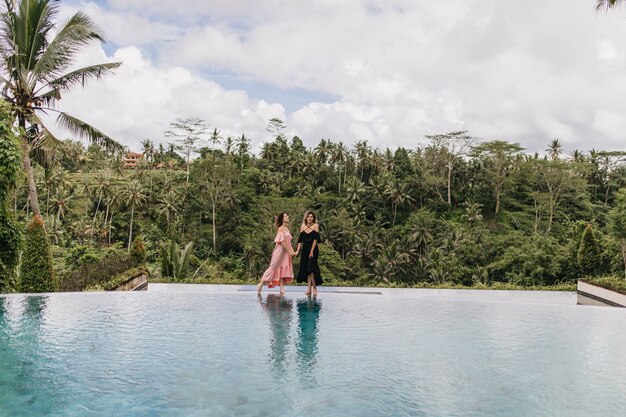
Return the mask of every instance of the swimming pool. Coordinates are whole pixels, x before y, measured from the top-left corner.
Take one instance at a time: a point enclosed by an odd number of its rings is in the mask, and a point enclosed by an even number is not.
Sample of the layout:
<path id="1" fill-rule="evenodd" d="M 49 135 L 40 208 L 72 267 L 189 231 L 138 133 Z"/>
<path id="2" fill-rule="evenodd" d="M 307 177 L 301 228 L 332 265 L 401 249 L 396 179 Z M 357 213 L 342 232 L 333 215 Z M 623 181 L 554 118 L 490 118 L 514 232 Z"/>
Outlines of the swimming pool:
<path id="1" fill-rule="evenodd" d="M 0 416 L 269 416 L 620 416 L 626 408 L 626 309 L 578 306 L 564 302 L 565 295 L 537 296 L 542 302 L 532 302 L 532 297 L 492 301 L 485 297 L 433 295 L 427 292 L 381 290 L 381 294 L 325 293 L 308 301 L 297 287 L 282 298 L 266 293 L 261 297 L 237 287 L 191 287 L 161 286 L 159 291 L 136 293 L 90 293 L 0 297 Z"/>

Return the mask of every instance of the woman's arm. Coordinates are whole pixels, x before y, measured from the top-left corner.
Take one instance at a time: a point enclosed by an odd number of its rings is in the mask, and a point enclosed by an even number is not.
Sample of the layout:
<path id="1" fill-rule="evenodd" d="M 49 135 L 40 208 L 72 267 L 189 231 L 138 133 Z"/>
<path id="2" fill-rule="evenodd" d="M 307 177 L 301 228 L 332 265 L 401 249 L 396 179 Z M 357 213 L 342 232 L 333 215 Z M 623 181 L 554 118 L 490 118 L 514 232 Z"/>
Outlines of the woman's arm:
<path id="1" fill-rule="evenodd" d="M 300 250 L 302 246 L 302 243 L 300 242 L 298 242 L 297 247 L 295 254 L 296 256 L 298 255 Z"/>
<path id="2" fill-rule="evenodd" d="M 292 256 L 295 256 L 296 253 L 291 246 L 286 240 L 282 240 L 281 244 L 286 251 Z"/>

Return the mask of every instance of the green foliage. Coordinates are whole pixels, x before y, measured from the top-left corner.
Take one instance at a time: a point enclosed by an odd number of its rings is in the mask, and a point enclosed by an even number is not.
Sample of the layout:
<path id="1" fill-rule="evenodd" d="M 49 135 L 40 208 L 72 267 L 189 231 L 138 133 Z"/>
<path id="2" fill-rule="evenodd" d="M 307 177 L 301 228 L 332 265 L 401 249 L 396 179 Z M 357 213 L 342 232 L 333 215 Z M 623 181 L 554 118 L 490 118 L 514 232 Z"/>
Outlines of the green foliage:
<path id="1" fill-rule="evenodd" d="M 84 265 L 98 262 L 107 257 L 114 255 L 125 255 L 127 251 L 123 251 L 120 247 L 121 243 L 118 244 L 111 247 L 101 248 L 85 245 L 77 245 L 69 249 L 68 254 L 65 259 L 66 266 L 72 269 L 80 268 Z"/>
<path id="2" fill-rule="evenodd" d="M 595 233 L 591 225 L 588 223 L 582 235 L 577 254 L 577 262 L 582 276 L 596 275 L 602 269 L 602 264 L 601 251 L 596 238 Z"/>
<path id="3" fill-rule="evenodd" d="M 7 193 L 14 188 L 20 168 L 21 156 L 19 149 L 17 140 L 12 127 L 13 119 L 8 106 L 4 100 L 0 100 L 0 204 L 4 204 L 7 197 Z"/>
<path id="4" fill-rule="evenodd" d="M 187 268 L 193 249 L 194 243 L 190 242 L 181 250 L 173 239 L 161 244 L 161 273 L 163 277 L 170 277 L 177 280 L 185 278 L 188 272 L 188 268 Z"/>
<path id="5" fill-rule="evenodd" d="M 50 246 L 48 240 L 43 220 L 40 216 L 35 216 L 26 229 L 26 240 L 20 279 L 19 290 L 23 292 L 31 293 L 50 292 L 56 291 L 58 287 L 58 283 L 52 262 Z"/>
<path id="6" fill-rule="evenodd" d="M 81 144 L 69 145 L 60 161 L 65 168 L 86 170 L 40 178 L 50 192 L 51 211 L 46 223 L 63 226 L 51 229 L 57 245 L 60 277 L 70 276 L 62 269 L 75 269 L 104 260 L 110 250 L 97 247 L 112 242 L 127 244 L 132 220 L 132 233 L 142 237 L 149 262 L 158 264 L 165 260 L 163 280 L 214 283 L 252 283 L 266 269 L 274 243 L 274 216 L 285 209 L 290 215 L 294 246 L 303 213 L 310 208 L 316 212 L 324 245 L 320 246 L 320 264 L 326 285 L 473 287 L 478 288 L 500 286 L 527 288 L 573 282 L 583 274 L 578 263 L 585 225 L 592 222 L 595 241 L 591 252 L 604 260 L 592 274 L 620 272 L 626 261 L 626 239 L 620 239 L 626 228 L 620 218 L 626 211 L 626 202 L 616 190 L 626 182 L 626 169 L 619 152 L 599 152 L 562 158 L 557 145 L 551 144 L 547 157 L 525 155 L 515 143 L 491 142 L 474 148 L 473 154 L 462 152 L 444 135 L 423 149 L 373 149 L 362 140 L 351 149 L 326 139 L 313 148 L 306 148 L 298 138 L 288 141 L 277 133 L 278 139 L 264 147 L 260 156 L 250 155 L 246 140 L 229 145 L 229 151 L 208 148 L 191 164 L 188 184 L 185 171 L 167 163 L 168 156 L 176 155 L 176 147 L 152 149 L 148 161 L 165 163 L 154 170 L 148 165 L 132 171 L 120 168 L 120 160 L 92 145 L 86 153 Z M 179 242 L 194 242 L 185 267 L 180 267 L 181 246 L 162 241 L 172 238 Z M 55 198 L 69 195 L 66 216 L 55 218 Z M 26 191 L 23 187 L 10 195 L 20 217 L 20 207 L 26 207 Z M 99 177 L 108 179 L 112 189 L 96 193 Z M 135 183 L 139 199 L 129 199 L 128 183 Z M 583 245 L 581 265 L 590 251 Z M 71 247 L 88 242 L 94 247 Z M 66 265 L 62 262 L 70 247 Z M 103 280 L 115 275 L 112 270 Z"/>
<path id="7" fill-rule="evenodd" d="M 626 188 L 622 188 L 615 194 L 615 206 L 608 212 L 609 224 L 609 229 L 612 235 L 619 240 L 626 239 Z"/>
<path id="8" fill-rule="evenodd" d="M 608 215 L 609 221 L 609 228 L 610 232 L 618 242 L 618 247 L 622 258 L 624 270 L 624 277 L 626 280 L 626 188 L 623 188 L 616 193 L 615 206 L 610 210 Z"/>
<path id="9" fill-rule="evenodd" d="M 21 249 L 23 236 L 22 229 L 12 213 L 8 210 L 8 200 L 9 192 L 14 188 L 20 167 L 21 157 L 12 125 L 13 118 L 10 113 L 10 109 L 5 101 L 1 99 L 0 104 L 0 293 L 16 290 L 16 276 L 15 272 L 19 261 L 19 253 Z"/>
<path id="10" fill-rule="evenodd" d="M 321 276 L 325 282 L 325 285 L 333 285 L 334 282 L 347 280 L 350 275 L 354 275 L 354 271 L 351 272 L 345 261 L 341 258 L 337 252 L 333 250 L 322 242 L 319 246 L 319 264 Z"/>
<path id="11" fill-rule="evenodd" d="M 23 244 L 23 232 L 22 228 L 11 213 L 6 209 L 4 204 L 0 204 L 0 293 L 6 293 L 16 290 L 16 276 L 15 271 L 19 261 L 19 254 Z"/>
<path id="12" fill-rule="evenodd" d="M 489 273 L 490 282 L 496 281 L 507 282 L 519 285 L 552 285 L 562 280 L 562 267 L 568 258 L 565 249 L 555 239 L 543 236 L 539 236 L 528 238 L 518 235 L 504 251 L 503 255 L 492 262 L 487 266 Z"/>
<path id="13" fill-rule="evenodd" d="M 137 277 L 144 274 L 148 275 L 148 271 L 143 267 L 135 267 L 122 272 L 115 275 L 106 281 L 98 284 L 93 284 L 89 286 L 84 289 L 86 291 L 111 291 Z"/>
<path id="14" fill-rule="evenodd" d="M 133 260 L 136 264 L 141 264 L 145 263 L 147 258 L 145 246 L 140 236 L 137 236 L 133 241 L 131 246 L 130 255 Z"/>
<path id="15" fill-rule="evenodd" d="M 606 276 L 592 279 L 586 279 L 585 282 L 605 288 L 626 295 L 626 282 L 622 279 L 617 277 L 611 276 Z"/>
<path id="16" fill-rule="evenodd" d="M 113 253 L 82 265 L 81 267 L 61 276 L 60 281 L 60 291 L 82 291 L 89 287 L 100 285 L 108 281 L 113 277 L 136 266 L 136 262 L 124 251 L 120 253 Z M 88 259 L 85 256 L 84 260 Z"/>

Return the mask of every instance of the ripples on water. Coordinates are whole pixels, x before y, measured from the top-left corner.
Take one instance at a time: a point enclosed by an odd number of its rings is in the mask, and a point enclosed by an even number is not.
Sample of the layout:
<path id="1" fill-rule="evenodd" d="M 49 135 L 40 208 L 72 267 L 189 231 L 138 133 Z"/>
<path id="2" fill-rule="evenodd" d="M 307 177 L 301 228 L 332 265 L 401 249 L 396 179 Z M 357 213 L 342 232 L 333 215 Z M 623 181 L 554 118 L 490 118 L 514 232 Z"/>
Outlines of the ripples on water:
<path id="1" fill-rule="evenodd" d="M 222 293 L 98 293 L 0 297 L 0 417 L 67 416 L 509 416 L 617 416 L 626 411 L 626 310 L 562 305 L 504 303 L 398 295 L 322 294 L 316 301 L 289 294 L 283 299 L 271 293 L 258 298 L 255 293 L 226 291 Z"/>

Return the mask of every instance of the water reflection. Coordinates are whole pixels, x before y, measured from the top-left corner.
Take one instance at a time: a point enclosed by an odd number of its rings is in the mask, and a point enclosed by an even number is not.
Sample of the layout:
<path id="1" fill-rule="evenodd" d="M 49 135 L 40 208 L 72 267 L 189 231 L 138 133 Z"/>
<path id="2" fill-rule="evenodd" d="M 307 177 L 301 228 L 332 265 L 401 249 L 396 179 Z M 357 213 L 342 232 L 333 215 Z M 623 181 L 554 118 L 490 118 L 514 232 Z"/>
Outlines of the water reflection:
<path id="1" fill-rule="evenodd" d="M 313 368 L 317 359 L 318 345 L 318 323 L 321 307 L 321 303 L 317 301 L 316 297 L 311 297 L 304 300 L 298 300 L 297 304 L 297 308 L 299 323 L 297 349 L 298 365 L 305 379 L 310 378 L 314 375 Z"/>
<path id="2" fill-rule="evenodd" d="M 284 362 L 289 342 L 289 335 L 293 304 L 291 300 L 285 298 L 277 294 L 268 294 L 264 303 L 261 295 L 258 296 L 259 301 L 264 309 L 268 314 L 272 336 L 270 341 L 271 347 L 270 360 L 274 369 L 280 377 L 284 375 L 285 366 Z"/>
<path id="3" fill-rule="evenodd" d="M 46 308 L 48 300 L 48 296 L 30 296 L 24 298 L 23 303 L 25 311 L 24 310 L 25 315 L 29 317 L 38 321 L 43 318 L 43 314 Z"/>

